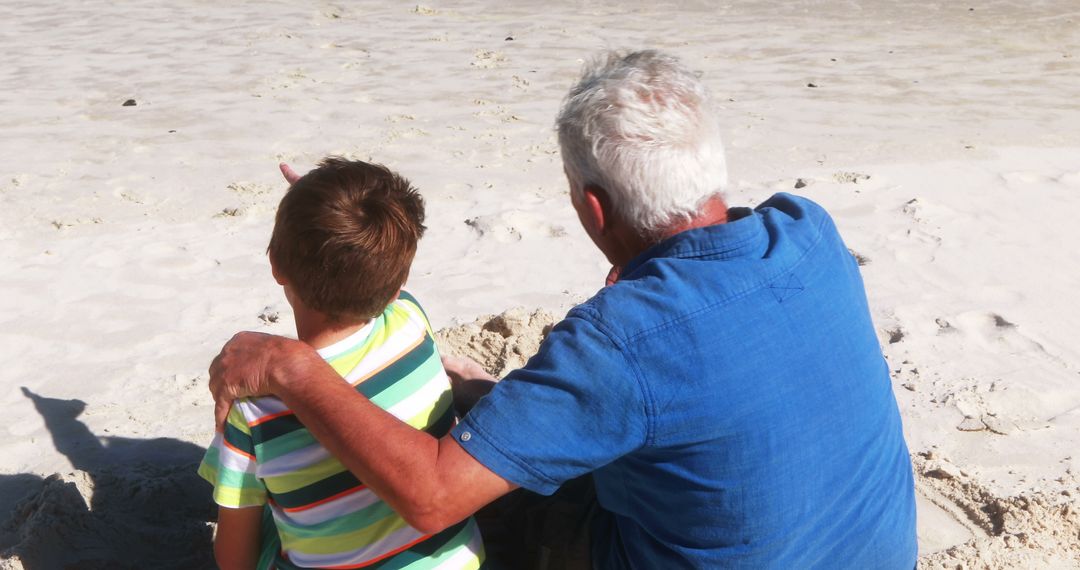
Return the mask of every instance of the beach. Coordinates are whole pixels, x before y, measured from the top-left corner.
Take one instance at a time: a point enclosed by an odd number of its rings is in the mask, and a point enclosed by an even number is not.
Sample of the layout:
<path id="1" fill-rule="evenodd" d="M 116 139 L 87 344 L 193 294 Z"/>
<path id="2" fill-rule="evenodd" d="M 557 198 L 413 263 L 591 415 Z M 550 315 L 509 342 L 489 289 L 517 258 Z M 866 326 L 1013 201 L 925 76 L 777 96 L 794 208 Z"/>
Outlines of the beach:
<path id="1" fill-rule="evenodd" d="M 916 475 L 921 568 L 1080 568 L 1080 332 L 1080 226 L 1070 219 L 1080 203 L 1080 8 L 1073 0 L 890 3 L 877 1 L 712 2 L 318 3 L 90 2 L 8 2 L 0 40 L 7 64 L 0 71 L 0 157 L 0 398 L 6 415 L 0 458 L 0 568 L 212 567 L 210 488 L 193 473 L 214 431 L 207 367 L 224 342 L 241 329 L 293 336 L 290 307 L 271 275 L 265 252 L 277 203 L 287 187 L 276 168 L 283 161 L 304 172 L 328 154 L 383 163 L 407 176 L 427 200 L 427 228 L 409 280 L 447 351 L 470 352 L 498 373 L 524 363 L 548 324 L 602 287 L 609 267 L 581 228 L 570 204 L 552 121 L 585 59 L 608 49 L 658 48 L 679 56 L 711 88 L 727 143 L 729 205 L 754 206 L 777 192 L 793 192 L 825 205 L 861 266 L 874 322 L 890 367 Z"/>

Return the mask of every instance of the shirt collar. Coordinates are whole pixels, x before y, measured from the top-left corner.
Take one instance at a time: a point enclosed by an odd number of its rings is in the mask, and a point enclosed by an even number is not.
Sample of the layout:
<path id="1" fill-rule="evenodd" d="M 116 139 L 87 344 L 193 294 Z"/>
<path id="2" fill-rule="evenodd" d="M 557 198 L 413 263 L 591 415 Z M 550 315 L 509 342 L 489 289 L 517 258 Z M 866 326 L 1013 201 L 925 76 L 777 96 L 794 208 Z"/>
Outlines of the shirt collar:
<path id="1" fill-rule="evenodd" d="M 768 246 L 768 234 L 764 226 L 760 213 L 745 207 L 729 208 L 727 222 L 684 231 L 668 238 L 650 247 L 631 260 L 621 271 L 624 276 L 654 258 L 692 258 L 715 259 L 734 259 L 753 256 L 760 257 L 764 255 Z"/>

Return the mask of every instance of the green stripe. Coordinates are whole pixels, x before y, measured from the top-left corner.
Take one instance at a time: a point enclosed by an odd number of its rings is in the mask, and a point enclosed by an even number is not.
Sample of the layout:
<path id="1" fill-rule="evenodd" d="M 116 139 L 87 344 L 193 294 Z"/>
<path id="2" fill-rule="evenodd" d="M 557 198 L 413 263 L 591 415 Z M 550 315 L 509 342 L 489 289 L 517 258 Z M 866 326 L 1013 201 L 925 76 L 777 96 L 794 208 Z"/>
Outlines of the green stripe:
<path id="1" fill-rule="evenodd" d="M 322 538 L 332 539 L 337 535 L 355 531 L 375 524 L 390 516 L 399 518 L 395 511 L 386 503 L 380 500 L 362 509 L 319 523 L 301 526 L 292 525 L 280 520 L 275 521 L 282 533 L 294 539 Z"/>
<path id="2" fill-rule="evenodd" d="M 431 340 L 425 337 L 425 341 L 418 346 L 397 362 L 370 379 L 360 384 L 357 388 L 374 403 L 384 409 L 388 409 L 412 394 L 432 380 L 442 366 Z M 369 387 L 369 383 L 374 383 Z"/>
<path id="3" fill-rule="evenodd" d="M 238 489 L 257 489 L 260 493 L 264 492 L 263 485 L 253 473 L 248 473 L 227 468 L 219 467 L 217 471 L 217 475 L 215 483 L 215 487 L 228 487 Z"/>
<path id="4" fill-rule="evenodd" d="M 278 436 L 271 441 L 259 441 L 255 446 L 257 456 L 262 465 L 284 455 L 310 446 L 318 445 L 317 441 L 306 428 L 304 429 L 296 430 L 286 434 Z"/>
<path id="5" fill-rule="evenodd" d="M 366 527 L 338 534 L 332 537 L 320 536 L 305 538 L 296 538 L 285 535 L 281 536 L 284 549 L 295 550 L 309 554 L 332 554 L 351 551 L 362 545 L 376 544 L 391 534 L 408 526 L 404 519 L 397 516 L 384 518 Z"/>
<path id="6" fill-rule="evenodd" d="M 197 471 L 198 475 L 212 484 L 216 484 L 218 471 L 220 467 L 219 450 L 215 447 L 211 445 L 208 449 Z"/>

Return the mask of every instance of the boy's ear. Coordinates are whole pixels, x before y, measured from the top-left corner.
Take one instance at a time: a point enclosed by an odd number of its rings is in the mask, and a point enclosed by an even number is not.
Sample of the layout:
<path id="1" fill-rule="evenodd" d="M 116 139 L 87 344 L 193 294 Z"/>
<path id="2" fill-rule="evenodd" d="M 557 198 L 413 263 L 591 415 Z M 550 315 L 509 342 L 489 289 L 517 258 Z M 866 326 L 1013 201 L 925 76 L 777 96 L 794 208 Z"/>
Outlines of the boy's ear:
<path id="1" fill-rule="evenodd" d="M 275 280 L 279 285 L 283 286 L 287 286 L 288 282 L 279 272 L 276 267 L 272 257 L 269 258 L 272 275 Z"/>

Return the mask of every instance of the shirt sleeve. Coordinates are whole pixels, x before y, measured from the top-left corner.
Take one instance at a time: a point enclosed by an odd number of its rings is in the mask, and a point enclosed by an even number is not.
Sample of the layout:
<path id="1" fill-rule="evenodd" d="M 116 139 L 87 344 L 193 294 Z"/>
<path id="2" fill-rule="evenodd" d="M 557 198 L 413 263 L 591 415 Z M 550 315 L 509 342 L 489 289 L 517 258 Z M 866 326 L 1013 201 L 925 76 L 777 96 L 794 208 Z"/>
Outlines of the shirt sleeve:
<path id="1" fill-rule="evenodd" d="M 199 467 L 198 474 L 214 486 L 213 499 L 219 506 L 231 508 L 261 506 L 267 503 L 267 492 L 263 483 L 256 475 L 256 461 L 253 441 L 250 429 L 242 413 L 235 404 L 231 407 L 223 433 L 216 433 Z"/>
<path id="2" fill-rule="evenodd" d="M 599 468 L 643 446 L 647 438 L 648 424 L 646 402 L 636 372 L 627 358 L 624 348 L 582 315 L 573 312 L 553 329 L 536 354 L 523 368 L 512 372 L 472 409 L 452 431 L 454 437 L 469 454 L 501 477 L 520 486 L 545 495 L 553 493 L 564 482 Z"/>

